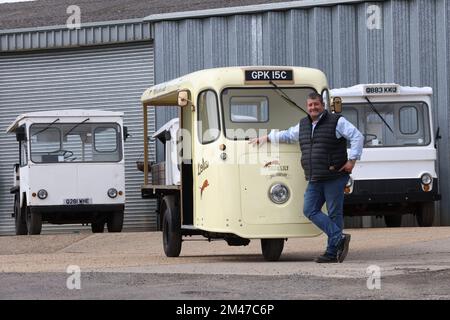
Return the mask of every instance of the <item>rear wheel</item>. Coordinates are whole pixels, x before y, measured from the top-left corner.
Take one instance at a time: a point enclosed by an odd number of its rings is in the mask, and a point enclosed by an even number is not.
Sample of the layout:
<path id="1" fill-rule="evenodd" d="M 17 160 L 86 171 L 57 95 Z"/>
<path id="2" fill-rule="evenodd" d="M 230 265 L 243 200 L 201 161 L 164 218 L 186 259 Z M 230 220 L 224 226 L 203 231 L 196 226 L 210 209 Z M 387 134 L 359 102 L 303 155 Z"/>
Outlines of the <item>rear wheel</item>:
<path id="1" fill-rule="evenodd" d="M 29 235 L 38 235 L 41 233 L 42 227 L 42 217 L 41 213 L 31 212 L 30 208 L 27 207 L 23 209 L 26 213 L 26 223 Z"/>
<path id="2" fill-rule="evenodd" d="M 280 257 L 284 247 L 284 239 L 261 239 L 261 244 L 262 252 L 263 256 L 266 261 L 278 261 Z"/>
<path id="3" fill-rule="evenodd" d="M 25 214 L 25 210 L 23 210 L 20 206 L 20 196 L 17 192 L 15 195 L 14 202 L 14 206 L 15 226 L 15 234 L 18 235 L 27 235 L 28 233 Z"/>
<path id="4" fill-rule="evenodd" d="M 402 215 L 400 214 L 393 214 L 391 215 L 385 215 L 384 218 L 386 226 L 391 228 L 394 227 L 400 227 L 401 225 L 402 219 Z"/>
<path id="5" fill-rule="evenodd" d="M 119 211 L 121 212 L 113 212 L 108 215 L 107 220 L 107 226 L 108 232 L 121 232 L 123 227 L 124 211 Z"/>
<path id="6" fill-rule="evenodd" d="M 427 203 L 422 203 L 419 207 L 419 211 L 416 216 L 416 218 L 417 222 L 420 227 L 431 227 L 433 224 L 435 211 L 434 213 L 434 202 L 425 202 Z"/>
<path id="7" fill-rule="evenodd" d="M 178 257 L 181 251 L 182 240 L 181 229 L 180 215 L 179 210 L 175 203 L 175 197 L 171 196 L 165 196 L 163 202 L 163 210 L 160 212 L 163 212 L 163 223 L 162 227 L 163 231 L 163 248 L 165 253 L 167 257 Z"/>

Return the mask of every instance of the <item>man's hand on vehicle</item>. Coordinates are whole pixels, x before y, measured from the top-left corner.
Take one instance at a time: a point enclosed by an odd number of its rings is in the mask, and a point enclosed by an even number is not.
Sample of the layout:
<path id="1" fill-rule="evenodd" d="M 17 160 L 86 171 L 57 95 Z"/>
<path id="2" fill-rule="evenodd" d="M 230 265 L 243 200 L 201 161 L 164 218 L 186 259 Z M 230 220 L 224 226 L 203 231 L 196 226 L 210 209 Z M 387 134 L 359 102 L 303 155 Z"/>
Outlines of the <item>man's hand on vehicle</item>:
<path id="1" fill-rule="evenodd" d="M 339 172 L 343 171 L 348 173 L 352 173 L 352 171 L 355 165 L 356 161 L 357 160 L 348 160 L 342 168 L 340 168 Z"/>
<path id="2" fill-rule="evenodd" d="M 264 135 L 266 136 L 263 136 L 251 139 L 249 142 L 249 144 L 252 144 L 252 146 L 261 145 L 268 142 L 269 140 L 268 135 Z"/>

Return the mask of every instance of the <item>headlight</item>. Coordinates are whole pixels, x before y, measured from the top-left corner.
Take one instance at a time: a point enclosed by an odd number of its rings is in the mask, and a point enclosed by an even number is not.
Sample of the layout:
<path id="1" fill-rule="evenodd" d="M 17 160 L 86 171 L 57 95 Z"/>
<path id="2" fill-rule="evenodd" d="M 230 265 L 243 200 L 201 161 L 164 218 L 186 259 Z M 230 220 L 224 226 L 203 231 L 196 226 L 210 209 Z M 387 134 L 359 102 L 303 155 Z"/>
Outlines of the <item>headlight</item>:
<path id="1" fill-rule="evenodd" d="M 283 184 L 275 184 L 270 188 L 269 193 L 269 197 L 274 203 L 278 204 L 282 204 L 288 201 L 290 194 L 289 189 Z"/>
<path id="2" fill-rule="evenodd" d="M 117 191 L 115 188 L 110 188 L 107 193 L 110 198 L 114 198 L 117 197 L 118 192 Z"/>
<path id="3" fill-rule="evenodd" d="M 428 185 L 432 183 L 432 176 L 430 174 L 426 173 L 421 176 L 421 180 L 424 185 Z"/>
<path id="4" fill-rule="evenodd" d="M 353 184 L 353 180 L 350 176 L 349 179 L 347 183 L 346 182 L 346 187 L 350 188 Z"/>
<path id="5" fill-rule="evenodd" d="M 41 199 L 42 200 L 47 198 L 48 194 L 46 190 L 42 189 L 40 190 L 39 190 L 37 194 L 39 199 Z"/>

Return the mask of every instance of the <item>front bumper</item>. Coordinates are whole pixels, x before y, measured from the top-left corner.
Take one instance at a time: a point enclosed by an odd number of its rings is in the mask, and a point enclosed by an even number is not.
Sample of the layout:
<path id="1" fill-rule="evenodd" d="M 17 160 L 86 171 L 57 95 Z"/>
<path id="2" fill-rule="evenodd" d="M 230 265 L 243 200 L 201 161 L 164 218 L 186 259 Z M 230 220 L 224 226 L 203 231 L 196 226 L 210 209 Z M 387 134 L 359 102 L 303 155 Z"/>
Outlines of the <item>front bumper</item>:
<path id="1" fill-rule="evenodd" d="M 441 199 L 441 196 L 438 192 L 438 180 L 433 178 L 433 183 L 432 190 L 428 192 L 422 190 L 420 179 L 387 179 L 385 180 L 355 180 L 353 183 L 353 192 L 350 194 L 345 194 L 344 200 L 344 204 L 359 204 L 382 203 L 411 203 L 437 201 Z"/>
<path id="2" fill-rule="evenodd" d="M 31 213 L 40 213 L 42 216 L 42 220 L 51 223 L 59 224 L 76 223 L 90 223 L 96 215 L 111 214 L 117 212 L 124 212 L 125 204 L 100 204 L 98 205 L 77 205 L 39 206 L 29 206 Z"/>
<path id="3" fill-rule="evenodd" d="M 46 206 L 30 206 L 31 213 L 85 213 L 87 212 L 92 213 L 105 213 L 123 211 L 124 209 L 124 204 L 100 204 L 96 205 L 68 205 Z"/>

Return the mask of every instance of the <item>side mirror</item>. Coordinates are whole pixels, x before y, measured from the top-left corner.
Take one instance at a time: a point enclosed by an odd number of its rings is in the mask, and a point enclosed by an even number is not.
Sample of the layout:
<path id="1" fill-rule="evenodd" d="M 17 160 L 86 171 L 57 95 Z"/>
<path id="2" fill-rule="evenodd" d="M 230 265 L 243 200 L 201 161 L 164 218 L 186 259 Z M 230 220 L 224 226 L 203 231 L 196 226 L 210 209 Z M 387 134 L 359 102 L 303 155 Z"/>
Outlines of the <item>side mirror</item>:
<path id="1" fill-rule="evenodd" d="M 334 97 L 331 106 L 331 111 L 335 113 L 341 113 L 342 111 L 342 99 L 339 97 Z"/>
<path id="2" fill-rule="evenodd" d="M 128 128 L 129 127 L 125 126 L 123 128 L 124 141 L 126 141 L 128 137 L 132 136 L 128 133 Z"/>
<path id="3" fill-rule="evenodd" d="M 24 126 L 23 126 L 16 128 L 16 140 L 20 142 L 26 140 L 26 131 Z"/>
<path id="4" fill-rule="evenodd" d="M 330 98 L 328 89 L 324 89 L 322 92 L 322 98 L 325 109 L 328 110 L 330 106 Z"/>
<path id="5" fill-rule="evenodd" d="M 435 138 L 435 142 L 434 147 L 437 148 L 437 144 L 438 140 L 442 139 L 442 136 L 440 134 L 440 127 L 438 127 L 436 133 Z"/>
<path id="6" fill-rule="evenodd" d="M 189 100 L 189 92 L 187 91 L 181 91 L 179 92 L 178 93 L 178 106 L 183 107 L 187 106 L 190 101 Z"/>

